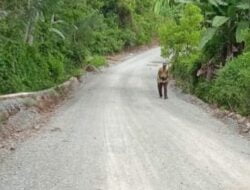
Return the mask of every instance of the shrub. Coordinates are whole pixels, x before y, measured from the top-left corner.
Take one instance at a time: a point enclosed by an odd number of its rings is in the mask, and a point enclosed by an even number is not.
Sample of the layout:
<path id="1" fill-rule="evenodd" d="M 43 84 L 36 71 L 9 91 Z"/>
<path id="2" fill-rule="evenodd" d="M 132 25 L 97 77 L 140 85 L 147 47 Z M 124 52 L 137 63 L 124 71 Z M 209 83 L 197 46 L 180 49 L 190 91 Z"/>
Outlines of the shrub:
<path id="1" fill-rule="evenodd" d="M 208 81 L 204 79 L 199 79 L 195 86 L 194 87 L 194 91 L 193 93 L 206 102 L 209 102 L 210 100 L 210 96 L 211 90 L 213 83 L 213 81 Z"/>
<path id="2" fill-rule="evenodd" d="M 92 56 L 94 57 L 90 57 L 88 61 L 88 63 L 98 68 L 98 67 L 103 66 L 106 64 L 106 58 L 102 56 Z"/>
<path id="3" fill-rule="evenodd" d="M 135 15 L 135 19 L 134 28 L 136 36 L 136 44 L 139 45 L 146 44 L 151 42 L 152 36 L 154 36 L 154 28 L 157 28 L 152 20 L 156 20 L 157 21 L 153 14 L 147 14 L 145 15 Z"/>
<path id="4" fill-rule="evenodd" d="M 250 56 L 250 52 L 247 52 L 237 58 L 235 58 L 226 65 L 218 74 L 218 78 L 215 80 L 210 92 L 210 101 L 218 104 L 227 108 L 245 115 L 249 115 L 250 113 Z"/>
<path id="5" fill-rule="evenodd" d="M 165 23 L 160 27 L 159 34 L 162 47 L 162 53 L 164 56 L 168 56 L 172 54 L 174 54 L 176 59 L 180 55 L 192 53 L 193 50 L 194 52 L 198 48 L 201 37 L 201 24 L 203 20 L 203 16 L 202 16 L 200 8 L 192 4 L 187 4 L 184 8 L 181 13 L 180 19 L 177 21 L 173 19 L 167 20 L 167 22 Z"/>
<path id="6" fill-rule="evenodd" d="M 200 58 L 201 56 L 199 52 L 194 52 L 194 53 L 187 55 L 182 56 L 177 59 L 175 63 L 174 62 L 171 68 L 171 72 L 177 81 L 186 91 L 193 92 L 194 90 L 195 85 L 197 81 L 196 73 L 199 67 L 200 63 Z"/>
<path id="7" fill-rule="evenodd" d="M 7 44 L 4 49 L 1 50 L 3 56 L 0 60 L 0 92 L 5 93 L 11 93 L 19 91 L 34 90 L 51 86 L 52 82 L 50 82 L 49 69 L 48 65 L 45 60 L 35 49 L 21 44 Z"/>
<path id="8" fill-rule="evenodd" d="M 64 70 L 64 59 L 63 55 L 59 56 L 54 56 L 50 54 L 48 57 L 49 72 L 50 76 L 56 83 L 61 81 L 65 79 L 64 76 L 65 71 Z"/>

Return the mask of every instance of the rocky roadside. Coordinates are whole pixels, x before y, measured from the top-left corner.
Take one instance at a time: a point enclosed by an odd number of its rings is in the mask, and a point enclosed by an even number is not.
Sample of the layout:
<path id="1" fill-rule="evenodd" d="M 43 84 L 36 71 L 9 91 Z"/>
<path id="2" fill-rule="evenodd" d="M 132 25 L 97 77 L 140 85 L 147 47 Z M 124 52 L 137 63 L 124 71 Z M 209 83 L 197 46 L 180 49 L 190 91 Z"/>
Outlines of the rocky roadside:
<path id="1" fill-rule="evenodd" d="M 176 95 L 177 95 L 182 98 L 182 99 L 191 103 L 199 106 L 203 109 L 208 113 L 219 119 L 223 122 L 235 129 L 237 132 L 243 136 L 247 137 L 250 141 L 250 116 L 246 117 L 231 111 L 220 109 L 218 106 L 214 105 L 207 104 L 197 97 L 192 95 L 183 93 L 181 89 L 178 87 L 176 85 L 174 81 L 172 81 L 171 86 L 173 88 L 175 88 Z"/>
<path id="2" fill-rule="evenodd" d="M 77 78 L 72 77 L 70 80 L 60 85 L 50 89 L 42 91 L 29 93 L 22 93 L 0 96 L 0 149 L 5 149 L 14 150 L 14 146 L 15 142 L 19 141 L 37 131 L 42 127 L 49 116 L 58 104 L 64 100 L 77 87 L 80 82 Z"/>

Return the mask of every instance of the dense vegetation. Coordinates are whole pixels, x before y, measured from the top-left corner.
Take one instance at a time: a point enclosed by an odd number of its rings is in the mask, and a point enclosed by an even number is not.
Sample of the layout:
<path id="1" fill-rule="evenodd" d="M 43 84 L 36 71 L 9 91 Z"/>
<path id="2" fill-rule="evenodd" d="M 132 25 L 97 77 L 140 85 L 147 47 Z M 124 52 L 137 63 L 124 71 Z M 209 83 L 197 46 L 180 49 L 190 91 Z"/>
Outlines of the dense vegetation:
<path id="1" fill-rule="evenodd" d="M 156 0 L 155 11 L 162 16 L 165 21 L 160 28 L 159 32 L 162 49 L 162 54 L 167 57 L 172 55 L 172 73 L 179 85 L 189 92 L 194 93 L 207 102 L 216 104 L 230 110 L 246 115 L 250 115 L 250 20 L 250 0 L 207 0 Z"/>
<path id="2" fill-rule="evenodd" d="M 75 75 L 79 75 L 84 66 L 90 64 L 97 66 L 105 64 L 105 55 L 121 51 L 123 48 L 149 43 L 152 38 L 159 23 L 161 23 L 159 30 L 159 37 L 162 48 L 162 53 L 165 57 L 172 56 L 172 73 L 179 85 L 188 91 L 195 94 L 206 101 L 246 115 L 250 115 L 250 9 L 250 0 L 143 0 L 25 0 L 1 0 L 0 5 L 0 94 L 44 89 L 60 83 Z M 157 19 L 154 13 L 158 13 Z"/>
<path id="3" fill-rule="evenodd" d="M 155 17 L 153 11 L 153 2 L 149 0 L 64 0 L 1 0 L 0 5 L 0 94 L 44 89 L 60 83 L 65 80 L 74 75 L 79 75 L 83 66 L 87 64 L 92 64 L 98 66 L 105 63 L 103 56 L 111 53 L 120 51 L 124 48 L 144 44 L 150 42 L 155 30 Z"/>

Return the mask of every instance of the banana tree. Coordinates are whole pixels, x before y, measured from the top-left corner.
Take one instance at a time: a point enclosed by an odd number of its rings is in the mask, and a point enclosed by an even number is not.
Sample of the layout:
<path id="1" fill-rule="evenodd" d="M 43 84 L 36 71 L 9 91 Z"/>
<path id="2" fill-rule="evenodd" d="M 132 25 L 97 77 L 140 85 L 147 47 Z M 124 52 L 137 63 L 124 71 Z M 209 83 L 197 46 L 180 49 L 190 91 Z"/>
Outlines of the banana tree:
<path id="1" fill-rule="evenodd" d="M 250 0 L 226 0 L 228 1 L 222 0 L 155 0 L 155 12 L 160 13 L 165 10 L 169 6 L 171 8 L 181 4 L 194 3 L 199 6 L 202 10 L 204 15 L 205 20 L 204 23 L 205 31 L 202 39 L 200 45 L 201 48 L 204 48 L 216 35 L 221 34 L 227 38 L 224 45 L 224 52 L 226 48 L 226 58 L 231 58 L 234 52 L 238 52 L 242 50 L 244 46 L 242 45 L 244 40 L 243 36 L 244 30 L 248 29 L 250 25 Z"/>
<path id="2" fill-rule="evenodd" d="M 250 0 L 244 0 L 238 1 L 234 0 L 230 0 L 226 2 L 221 0 L 209 0 L 208 2 L 207 9 L 203 10 L 206 16 L 206 20 L 208 28 L 204 34 L 203 38 L 201 42 L 201 48 L 205 47 L 208 42 L 218 33 L 223 33 L 223 35 L 227 37 L 227 41 L 225 42 L 227 45 L 227 57 L 232 57 L 234 51 L 241 51 L 242 47 L 242 43 L 244 40 L 243 35 L 243 31 L 249 28 L 250 22 L 249 23 L 250 15 Z M 203 7 L 205 3 L 201 4 Z"/>

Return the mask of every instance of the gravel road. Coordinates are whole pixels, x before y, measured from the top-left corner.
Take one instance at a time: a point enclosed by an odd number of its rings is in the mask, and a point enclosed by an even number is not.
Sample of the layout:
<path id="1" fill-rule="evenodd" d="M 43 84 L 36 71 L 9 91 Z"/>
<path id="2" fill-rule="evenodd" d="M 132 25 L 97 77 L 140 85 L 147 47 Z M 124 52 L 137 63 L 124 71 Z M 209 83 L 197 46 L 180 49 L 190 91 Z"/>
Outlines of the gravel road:
<path id="1" fill-rule="evenodd" d="M 125 61 L 106 69 L 102 73 L 90 74 L 80 88 L 69 101 L 59 108 L 43 130 L 41 134 L 32 137 L 19 145 L 16 150 L 0 159 L 0 190 L 250 190 L 250 143 L 225 124 L 214 118 L 197 106 L 187 102 L 178 96 L 174 89 L 169 88 L 169 100 L 159 99 L 156 88 L 156 72 L 160 65 L 160 48 L 156 48 L 131 56 Z"/>

